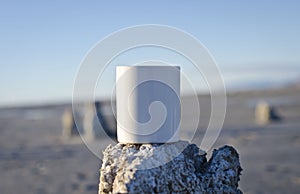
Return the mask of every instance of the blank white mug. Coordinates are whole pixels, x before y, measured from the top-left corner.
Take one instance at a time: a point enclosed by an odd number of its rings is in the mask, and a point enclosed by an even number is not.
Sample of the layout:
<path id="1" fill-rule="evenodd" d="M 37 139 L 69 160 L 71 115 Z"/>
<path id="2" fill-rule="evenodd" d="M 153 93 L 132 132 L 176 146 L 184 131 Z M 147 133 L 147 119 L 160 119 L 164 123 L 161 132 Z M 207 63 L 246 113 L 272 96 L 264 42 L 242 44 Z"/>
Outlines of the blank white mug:
<path id="1" fill-rule="evenodd" d="M 180 93 L 180 66 L 116 66 L 116 91 L 117 125 L 117 135 L 119 143 L 160 143 L 175 142 L 180 139 L 180 122 L 181 116 Z"/>

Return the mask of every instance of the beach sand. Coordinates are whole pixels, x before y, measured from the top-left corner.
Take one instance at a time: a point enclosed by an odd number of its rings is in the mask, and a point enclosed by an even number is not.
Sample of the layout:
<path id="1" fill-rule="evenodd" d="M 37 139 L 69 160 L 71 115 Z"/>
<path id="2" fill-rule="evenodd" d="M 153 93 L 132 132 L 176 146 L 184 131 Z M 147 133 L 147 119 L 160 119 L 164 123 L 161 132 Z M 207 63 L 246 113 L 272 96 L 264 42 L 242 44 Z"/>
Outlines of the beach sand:
<path id="1" fill-rule="evenodd" d="M 96 193 L 98 189 L 99 171 L 101 160 L 94 155 L 85 145 L 78 136 L 68 141 L 63 141 L 61 137 L 62 132 L 61 117 L 66 107 L 71 105 L 50 105 L 41 107 L 6 108 L 0 109 L 0 172 L 1 176 L 0 187 L 0 193 Z M 245 193 L 300 193 L 300 87 L 287 87 L 265 91 L 236 92 L 228 94 L 227 111 L 223 128 L 219 137 L 213 148 L 219 147 L 226 144 L 234 146 L 238 151 L 243 169 L 240 184 L 241 190 Z M 265 100 L 275 107 L 282 120 L 262 126 L 256 124 L 254 118 L 254 110 L 256 103 L 261 100 Z M 210 112 L 210 96 L 199 96 L 201 111 L 199 129 L 194 139 L 196 143 L 200 143 L 208 123 Z M 183 135 L 193 133 L 188 119 L 194 119 L 191 107 L 195 105 L 191 103 L 189 97 L 185 96 L 182 100 L 183 106 Z M 92 143 L 96 146 L 100 144 L 104 147 L 109 143 L 107 139 L 101 138 Z"/>

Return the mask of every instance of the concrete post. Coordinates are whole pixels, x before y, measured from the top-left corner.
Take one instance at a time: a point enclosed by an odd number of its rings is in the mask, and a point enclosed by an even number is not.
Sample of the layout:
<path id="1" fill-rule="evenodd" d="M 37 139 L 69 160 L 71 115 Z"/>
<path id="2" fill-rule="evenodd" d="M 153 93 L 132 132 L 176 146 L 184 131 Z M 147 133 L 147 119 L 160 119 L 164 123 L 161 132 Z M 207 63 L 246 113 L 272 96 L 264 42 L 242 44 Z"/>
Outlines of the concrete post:
<path id="1" fill-rule="evenodd" d="M 68 139 L 75 134 L 79 134 L 78 133 L 76 129 L 76 126 L 74 121 L 73 114 L 70 108 L 66 108 L 62 116 L 62 121 L 61 119 L 62 125 L 62 135 L 63 139 Z"/>
<path id="2" fill-rule="evenodd" d="M 255 120 L 257 124 L 262 125 L 268 124 L 270 120 L 270 108 L 269 104 L 264 101 L 261 102 L 260 102 L 256 105 L 255 112 Z"/>
<path id="3" fill-rule="evenodd" d="M 90 141 L 94 140 L 95 138 L 94 128 L 93 123 L 95 115 L 95 108 L 93 103 L 86 103 L 84 107 L 83 123 L 84 135 L 84 139 Z"/>

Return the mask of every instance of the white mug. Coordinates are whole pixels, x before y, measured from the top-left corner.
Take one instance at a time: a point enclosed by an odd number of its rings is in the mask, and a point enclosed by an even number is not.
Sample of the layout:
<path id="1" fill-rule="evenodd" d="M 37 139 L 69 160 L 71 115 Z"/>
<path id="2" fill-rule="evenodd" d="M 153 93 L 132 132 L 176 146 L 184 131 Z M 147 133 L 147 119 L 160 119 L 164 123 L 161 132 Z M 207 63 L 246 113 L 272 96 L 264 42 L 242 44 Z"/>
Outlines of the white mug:
<path id="1" fill-rule="evenodd" d="M 116 66 L 116 91 L 117 125 L 117 135 L 119 143 L 164 143 L 175 142 L 180 139 L 180 122 L 181 116 L 180 93 L 180 66 Z"/>

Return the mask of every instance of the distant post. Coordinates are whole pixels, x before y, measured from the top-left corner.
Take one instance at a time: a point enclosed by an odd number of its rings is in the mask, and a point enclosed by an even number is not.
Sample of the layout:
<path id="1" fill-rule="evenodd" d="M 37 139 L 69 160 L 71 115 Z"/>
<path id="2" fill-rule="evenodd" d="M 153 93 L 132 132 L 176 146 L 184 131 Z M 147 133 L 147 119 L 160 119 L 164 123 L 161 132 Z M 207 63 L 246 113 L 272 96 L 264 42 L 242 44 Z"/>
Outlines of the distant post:
<path id="1" fill-rule="evenodd" d="M 75 134 L 76 134 L 76 126 L 74 120 L 73 114 L 70 108 L 66 108 L 62 116 L 62 121 L 61 119 L 62 125 L 62 135 L 63 139 L 68 139 Z"/>
<path id="2" fill-rule="evenodd" d="M 269 104 L 264 101 L 259 102 L 256 106 L 255 111 L 255 120 L 257 124 L 262 125 L 268 124 L 270 120 L 270 108 Z"/>
<path id="3" fill-rule="evenodd" d="M 84 135 L 85 139 L 91 141 L 95 139 L 95 136 L 93 123 L 95 115 L 95 110 L 94 103 L 86 103 L 84 107 L 83 123 Z"/>

